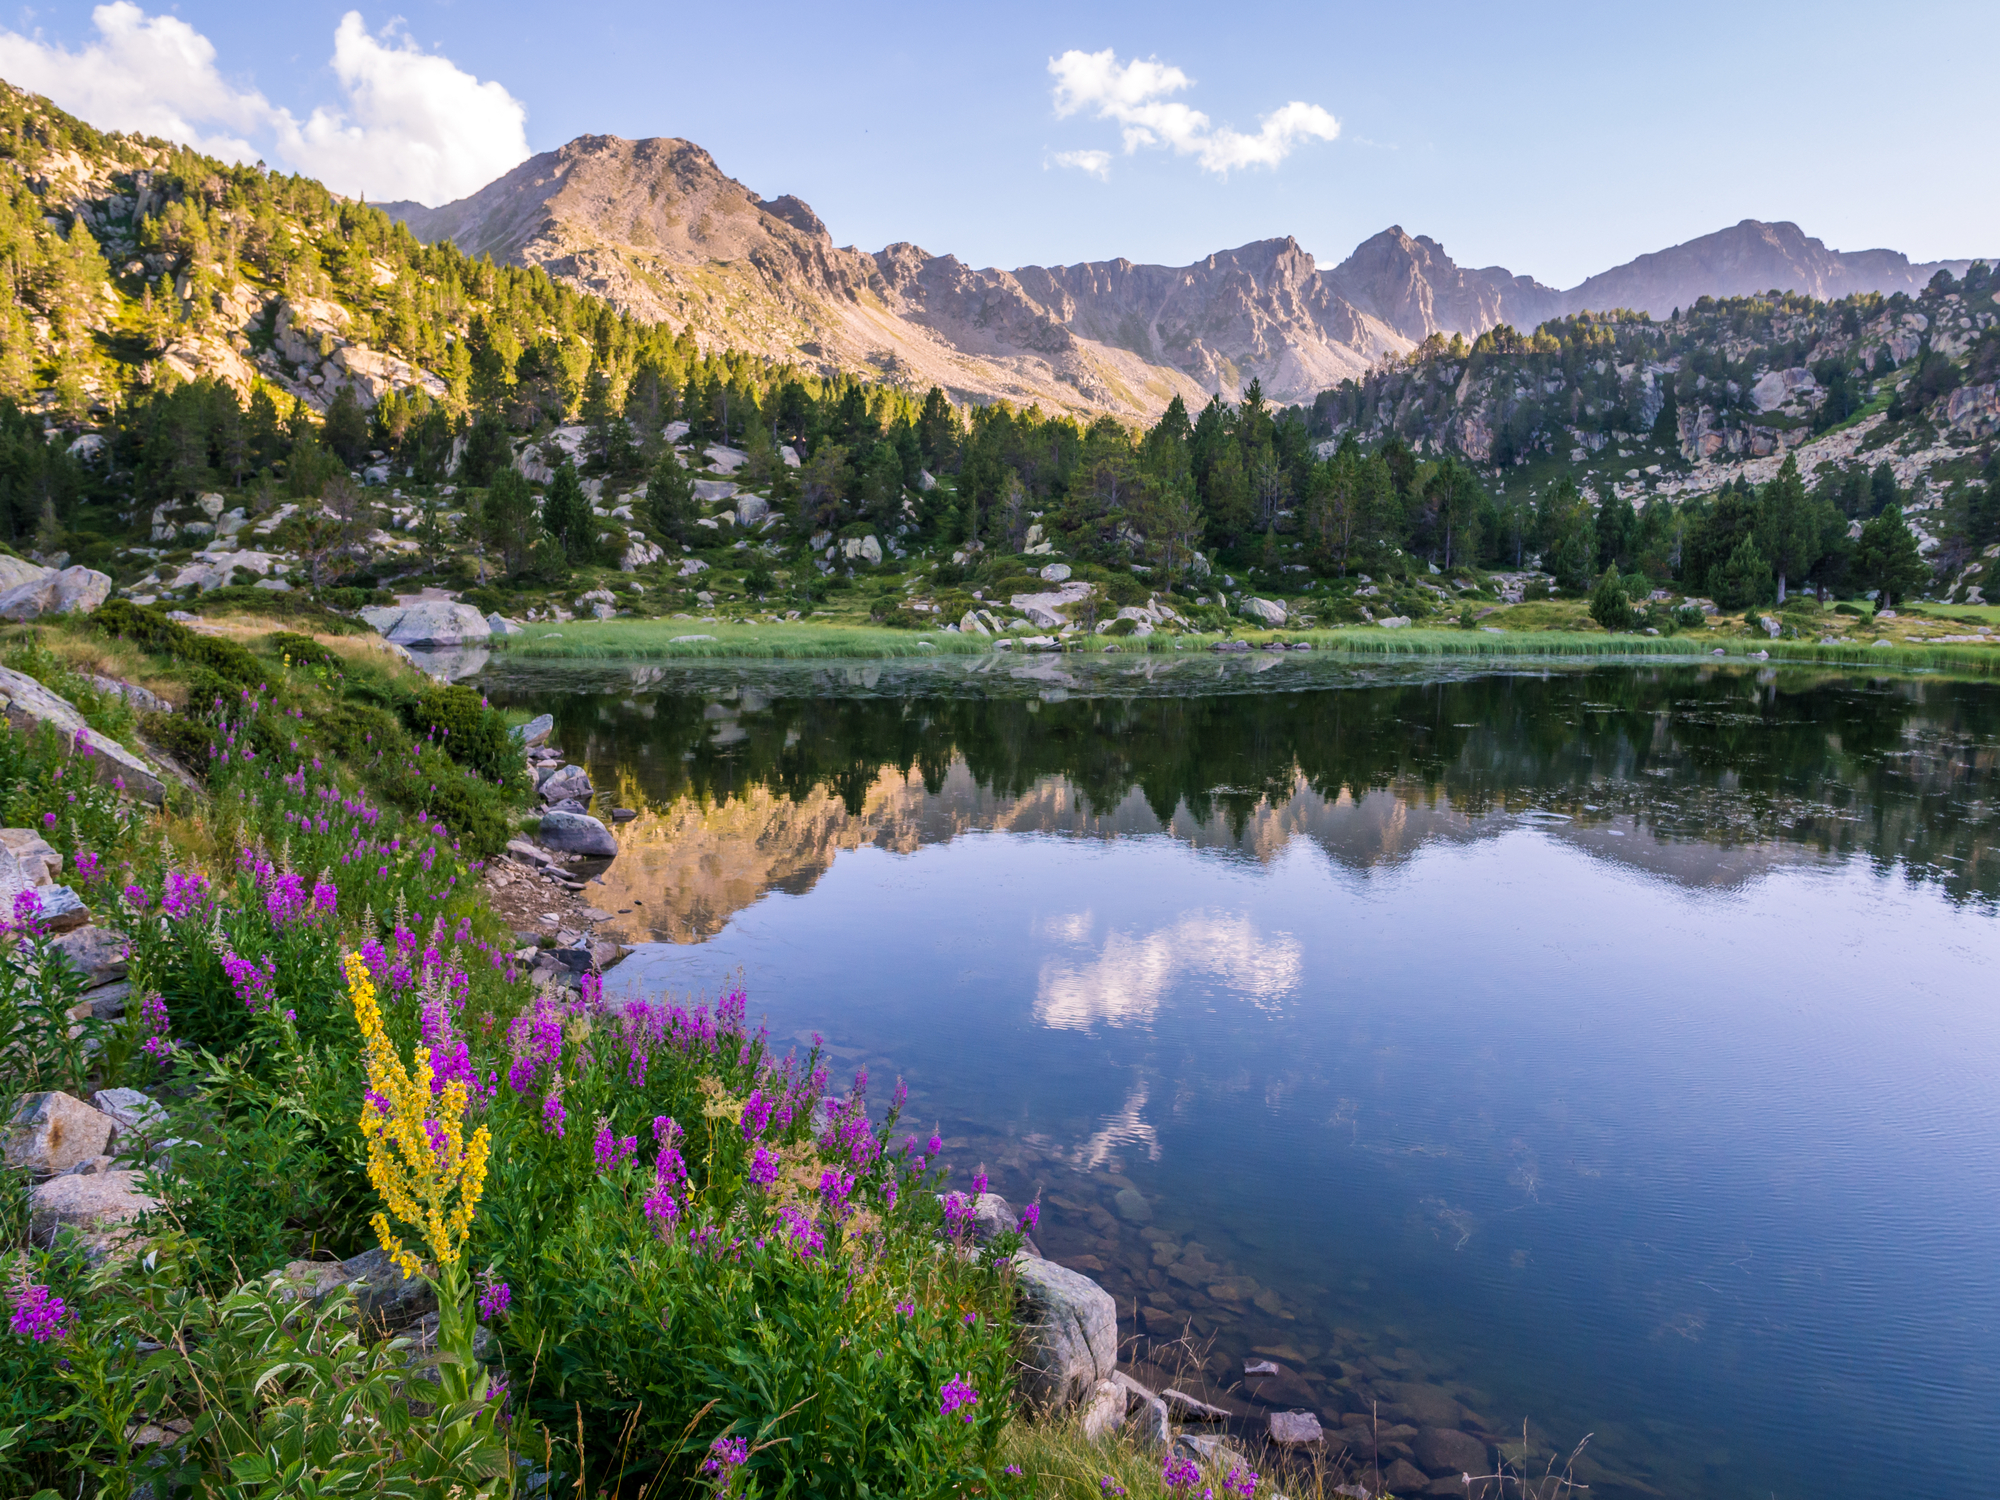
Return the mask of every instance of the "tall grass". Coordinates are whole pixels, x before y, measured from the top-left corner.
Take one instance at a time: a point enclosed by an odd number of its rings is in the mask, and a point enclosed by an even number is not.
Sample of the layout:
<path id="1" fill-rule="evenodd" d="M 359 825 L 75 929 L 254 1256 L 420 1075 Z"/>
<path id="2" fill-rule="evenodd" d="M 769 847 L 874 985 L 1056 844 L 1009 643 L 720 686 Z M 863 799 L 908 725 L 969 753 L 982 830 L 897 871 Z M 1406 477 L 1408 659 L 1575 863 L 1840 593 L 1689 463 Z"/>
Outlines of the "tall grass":
<path id="1" fill-rule="evenodd" d="M 1888 668 L 1939 670 L 1982 676 L 2000 674 L 2000 649 L 1974 645 L 1877 647 L 1855 643 L 1828 644 L 1687 635 L 1654 637 L 1558 631 L 1492 633 L 1451 629 L 1386 631 L 1374 626 L 1332 630 L 1260 631 L 1236 637 L 1255 646 L 1277 640 L 1309 643 L 1315 651 L 1359 657 L 1499 660 L 1527 658 L 1579 658 L 1714 659 L 1715 652 L 1739 660 L 1767 650 L 1770 660 Z M 495 644 L 522 659 L 832 659 L 970 656 L 993 651 L 994 641 L 975 635 L 808 623 L 777 625 L 695 624 L 691 622 L 572 622 Z M 1113 645 L 1123 654 L 1206 651 L 1223 637 L 1159 633 L 1146 637 L 1070 637 L 1065 651 L 1098 654 Z"/>
<path id="2" fill-rule="evenodd" d="M 874 626 L 797 623 L 778 625 L 649 620 L 570 622 L 544 628 L 531 626 L 523 636 L 493 641 L 493 646 L 523 659 L 782 658 L 881 658 L 976 654 L 992 648 L 987 638 L 942 631 L 913 631 Z"/>

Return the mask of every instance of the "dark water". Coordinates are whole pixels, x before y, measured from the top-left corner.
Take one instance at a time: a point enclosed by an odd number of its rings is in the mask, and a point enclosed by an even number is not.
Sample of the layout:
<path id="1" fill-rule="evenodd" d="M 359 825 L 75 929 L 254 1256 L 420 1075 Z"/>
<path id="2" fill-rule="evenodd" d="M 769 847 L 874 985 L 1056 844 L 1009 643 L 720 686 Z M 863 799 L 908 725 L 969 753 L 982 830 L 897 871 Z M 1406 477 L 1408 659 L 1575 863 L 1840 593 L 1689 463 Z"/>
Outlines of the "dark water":
<path id="1" fill-rule="evenodd" d="M 1043 1248 L 1104 1282 L 1138 1351 L 1188 1330 L 1220 1377 L 1261 1349 L 1299 1372 L 1328 1420 L 1432 1386 L 1460 1402 L 1474 1431 L 1520 1431 L 1542 1455 L 1595 1434 L 1579 1474 L 1606 1496 L 1980 1495 L 2000 1446 L 2000 1019 L 1996 1004 L 2000 690 L 1945 680 L 1655 665 L 1552 672 L 1359 672 L 1300 661 L 688 668 L 523 665 L 484 679 L 497 700 L 554 711 L 559 742 L 640 817 L 600 890 L 627 941 L 659 940 L 618 972 L 654 987 L 712 990 L 738 968 L 778 1036 L 825 1031 L 841 1063 L 911 1080 L 913 1112 L 1015 1199 L 1043 1193 Z"/>

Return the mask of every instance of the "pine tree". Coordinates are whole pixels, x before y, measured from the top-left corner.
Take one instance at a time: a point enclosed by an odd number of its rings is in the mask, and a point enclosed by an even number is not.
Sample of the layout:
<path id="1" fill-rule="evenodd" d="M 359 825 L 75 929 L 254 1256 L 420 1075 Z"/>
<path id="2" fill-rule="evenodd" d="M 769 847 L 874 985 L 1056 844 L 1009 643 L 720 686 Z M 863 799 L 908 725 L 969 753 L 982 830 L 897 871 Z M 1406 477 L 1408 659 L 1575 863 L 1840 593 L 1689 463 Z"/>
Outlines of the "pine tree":
<path id="1" fill-rule="evenodd" d="M 1877 590 L 1879 607 L 1887 607 L 1931 581 L 1931 570 L 1920 554 L 1917 539 L 1904 520 L 1900 507 L 1892 504 L 1865 523 L 1856 547 L 1851 571 L 1861 588 Z"/>
<path id="2" fill-rule="evenodd" d="M 595 521 L 572 462 L 566 454 L 556 469 L 544 497 L 543 528 L 561 543 L 565 557 L 573 564 L 587 561 L 595 550 Z"/>

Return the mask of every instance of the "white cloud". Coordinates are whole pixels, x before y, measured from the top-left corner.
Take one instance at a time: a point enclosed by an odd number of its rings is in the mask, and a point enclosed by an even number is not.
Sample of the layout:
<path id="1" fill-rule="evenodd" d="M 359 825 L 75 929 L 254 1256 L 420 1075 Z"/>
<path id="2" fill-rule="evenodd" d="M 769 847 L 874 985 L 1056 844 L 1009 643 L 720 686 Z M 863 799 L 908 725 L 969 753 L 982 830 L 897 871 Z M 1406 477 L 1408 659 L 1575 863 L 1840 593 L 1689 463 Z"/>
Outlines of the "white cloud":
<path id="1" fill-rule="evenodd" d="M 1180 68 L 1149 58 L 1120 64 L 1111 48 L 1095 54 L 1073 49 L 1049 61 L 1048 70 L 1055 79 L 1054 104 L 1058 118 L 1089 110 L 1098 118 L 1120 124 L 1123 147 L 1128 155 L 1143 147 L 1164 147 L 1195 158 L 1203 169 L 1221 174 L 1250 165 L 1274 167 L 1305 140 L 1335 140 L 1340 128 L 1336 119 L 1320 106 L 1294 101 L 1261 118 L 1259 132 L 1249 136 L 1226 126 L 1217 129 L 1205 113 L 1165 97 L 1189 88 L 1192 81 Z M 1102 152 L 1069 152 L 1055 158 L 1093 156 L 1102 166 L 1085 168 L 1108 176 L 1108 156 Z M 1080 160 L 1063 164 L 1084 166 Z"/>
<path id="2" fill-rule="evenodd" d="M 525 159 L 529 154 L 524 129 L 525 107 L 497 81 L 481 82 L 443 57 L 425 53 L 407 35 L 397 47 L 369 35 L 359 13 L 347 12 L 336 29 L 333 67 L 348 100 L 347 112 L 318 109 L 285 145 L 287 155 L 310 173 L 376 199 L 413 198 L 432 206 L 470 193 Z"/>
<path id="3" fill-rule="evenodd" d="M 92 11 L 98 38 L 77 52 L 0 29 L 0 74 L 16 85 L 49 97 L 58 105 L 99 128 L 167 137 L 230 160 L 254 160 L 258 154 L 244 137 L 269 126 L 276 113 L 259 92 L 232 89 L 216 70 L 214 45 L 185 22 L 173 16 L 148 17 L 130 0 L 117 0 Z"/>
<path id="4" fill-rule="evenodd" d="M 97 37 L 78 50 L 0 29 L 0 75 L 101 128 L 164 136 L 228 160 L 265 159 L 323 179 L 338 192 L 377 199 L 412 198 L 432 205 L 469 193 L 526 158 L 525 107 L 496 81 L 482 82 L 388 28 L 372 37 L 357 11 L 344 15 L 335 32 L 332 67 L 345 99 L 342 109 L 316 108 L 303 124 L 254 88 L 237 88 L 216 69 L 216 49 L 207 38 L 174 15 L 149 16 L 130 0 L 115 0 L 92 11 Z"/>
<path id="5" fill-rule="evenodd" d="M 1245 914 L 1223 915 L 1191 911 L 1172 925 L 1138 937 L 1113 931 L 1096 957 L 1078 964 L 1051 958 L 1041 968 L 1034 1011 L 1037 1022 L 1055 1029 L 1086 1029 L 1101 1021 L 1113 1026 L 1151 1021 L 1168 991 L 1185 977 L 1205 977 L 1234 990 L 1259 1006 L 1274 1004 L 1298 985 L 1304 967 L 1299 942 L 1287 934 L 1262 935 Z"/>
<path id="6" fill-rule="evenodd" d="M 1078 169 L 1103 180 L 1108 180 L 1111 154 L 1102 150 L 1088 149 L 1052 153 L 1051 159 L 1056 165 Z"/>

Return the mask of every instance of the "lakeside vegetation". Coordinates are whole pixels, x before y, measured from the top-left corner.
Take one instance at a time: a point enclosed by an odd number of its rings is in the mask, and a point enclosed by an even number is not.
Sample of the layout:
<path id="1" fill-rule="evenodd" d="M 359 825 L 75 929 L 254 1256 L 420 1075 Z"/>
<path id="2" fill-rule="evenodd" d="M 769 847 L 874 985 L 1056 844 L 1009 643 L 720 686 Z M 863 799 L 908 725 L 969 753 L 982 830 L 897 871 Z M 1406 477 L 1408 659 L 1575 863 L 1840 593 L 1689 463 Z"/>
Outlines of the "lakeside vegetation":
<path id="1" fill-rule="evenodd" d="M 498 711 L 347 643 L 276 633 L 242 644 L 129 609 L 0 635 L 0 655 L 58 688 L 105 668 L 128 669 L 179 700 L 179 711 L 134 719 L 120 700 L 81 697 L 97 731 L 166 736 L 195 780 L 154 816 L 91 780 L 89 748 L 52 732 L 0 731 L 7 821 L 45 835 L 98 922 L 130 942 L 130 1004 L 80 1024 L 43 995 L 46 977 L 68 972 L 30 891 L 14 903 L 0 951 L 0 1019 L 14 1030 L 0 1062 L 7 1091 L 143 1088 L 159 1108 L 119 1149 L 147 1211 L 114 1234 L 28 1236 L 35 1200 L 21 1171 L 4 1173 L 9 1316 L 0 1464 L 12 1491 L 280 1493 L 309 1472 L 322 1494 L 583 1494 L 611 1482 L 663 1493 L 1012 1493 L 994 1461 L 1011 1419 L 1010 1235 L 973 1247 L 936 1143 L 903 1138 L 864 1075 L 837 1086 L 817 1050 L 780 1057 L 748 1019 L 746 994 L 606 1007 L 592 976 L 578 993 L 535 983 L 484 898 L 466 821 L 522 802 L 524 779 Z M 319 1285 L 335 1260 L 379 1245 L 413 1282 L 380 1265 L 367 1288 Z M 940 1237 L 969 1253 L 934 1256 Z"/>

